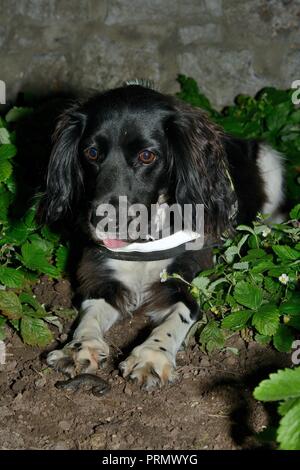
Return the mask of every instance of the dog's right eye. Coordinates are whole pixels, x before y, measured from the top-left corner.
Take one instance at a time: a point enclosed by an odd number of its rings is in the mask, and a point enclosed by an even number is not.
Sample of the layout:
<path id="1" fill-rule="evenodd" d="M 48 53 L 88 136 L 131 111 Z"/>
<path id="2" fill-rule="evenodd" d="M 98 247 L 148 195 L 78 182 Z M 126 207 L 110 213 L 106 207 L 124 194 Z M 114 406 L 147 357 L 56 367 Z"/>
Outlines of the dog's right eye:
<path id="1" fill-rule="evenodd" d="M 96 161 L 98 158 L 98 150 L 94 147 L 90 147 L 84 150 L 84 155 L 85 153 L 86 158 L 92 161 Z"/>

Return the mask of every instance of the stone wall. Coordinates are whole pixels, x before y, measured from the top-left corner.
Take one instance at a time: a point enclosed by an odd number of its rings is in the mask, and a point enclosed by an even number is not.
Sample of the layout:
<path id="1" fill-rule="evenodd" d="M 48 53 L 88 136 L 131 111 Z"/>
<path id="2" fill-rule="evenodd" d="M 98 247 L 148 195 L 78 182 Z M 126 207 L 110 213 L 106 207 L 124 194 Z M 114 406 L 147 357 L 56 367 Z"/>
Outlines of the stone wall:
<path id="1" fill-rule="evenodd" d="M 300 78 L 300 0 L 90 0 L 0 0 L 0 78 L 6 82 L 8 98 L 13 99 L 18 91 L 32 91 L 44 93 L 50 90 L 61 90 L 69 87 L 101 89 L 118 85 L 127 78 L 141 77 L 153 79 L 162 91 L 173 92 L 177 90 L 176 75 L 183 73 L 194 77 L 214 104 L 219 107 L 231 102 L 235 95 L 241 92 L 253 94 L 266 85 L 289 87 L 292 81 Z"/>

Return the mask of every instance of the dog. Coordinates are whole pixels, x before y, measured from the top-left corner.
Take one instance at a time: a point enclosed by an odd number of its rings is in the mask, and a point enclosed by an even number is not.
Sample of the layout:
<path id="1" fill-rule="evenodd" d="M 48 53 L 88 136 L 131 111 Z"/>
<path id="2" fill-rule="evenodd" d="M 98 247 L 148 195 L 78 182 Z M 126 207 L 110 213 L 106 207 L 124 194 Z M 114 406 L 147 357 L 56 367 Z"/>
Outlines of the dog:
<path id="1" fill-rule="evenodd" d="M 78 291 L 82 297 L 81 318 L 71 342 L 61 349 L 50 352 L 47 359 L 49 365 L 72 376 L 79 372 L 94 373 L 109 356 L 109 347 L 105 340 L 105 334 L 118 319 L 137 311 L 144 311 L 154 322 L 153 330 L 145 341 L 133 349 L 131 354 L 118 366 L 124 378 L 135 380 L 146 390 L 168 384 L 176 379 L 176 355 L 192 325 L 200 318 L 201 312 L 188 287 L 177 275 L 189 283 L 203 267 L 203 249 L 178 251 L 170 250 L 151 259 L 145 252 L 140 252 L 135 259 L 123 259 L 118 249 L 133 244 L 145 247 L 151 240 L 138 240 L 100 237 L 96 227 L 100 219 L 96 214 L 96 208 L 102 204 L 109 204 L 116 208 L 120 196 L 126 196 L 130 204 L 140 203 L 147 208 L 162 201 L 180 206 L 202 204 L 204 208 L 204 238 L 209 241 L 219 239 L 224 231 L 232 230 L 238 224 L 251 222 L 259 212 L 268 214 L 274 218 L 279 217 L 284 197 L 282 156 L 264 143 L 256 141 L 243 141 L 225 133 L 207 117 L 203 111 L 181 101 L 175 97 L 163 94 L 146 85 L 130 82 L 124 86 L 95 95 L 71 105 L 60 117 L 54 135 L 54 143 L 49 164 L 44 204 L 47 222 L 51 223 L 71 216 L 84 235 L 84 252 L 77 271 Z M 163 283 L 161 273 L 168 273 Z"/>

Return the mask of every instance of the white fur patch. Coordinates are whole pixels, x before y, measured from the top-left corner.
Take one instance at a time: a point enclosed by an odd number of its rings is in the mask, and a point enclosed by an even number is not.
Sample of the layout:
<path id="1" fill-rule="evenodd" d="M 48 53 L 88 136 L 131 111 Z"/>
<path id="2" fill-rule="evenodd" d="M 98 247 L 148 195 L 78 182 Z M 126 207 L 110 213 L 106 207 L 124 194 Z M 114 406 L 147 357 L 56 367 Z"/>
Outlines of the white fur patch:
<path id="1" fill-rule="evenodd" d="M 129 261 L 113 259 L 109 259 L 108 263 L 108 267 L 114 270 L 114 275 L 115 279 L 123 283 L 130 291 L 132 295 L 132 300 L 134 309 L 141 305 L 145 300 L 146 291 L 153 282 L 160 280 L 160 274 L 172 261 L 172 257 L 171 259 L 152 261 Z"/>
<path id="2" fill-rule="evenodd" d="M 267 202 L 263 206 L 261 210 L 262 214 L 270 214 L 272 220 L 276 221 L 276 214 L 278 217 L 278 211 L 284 198 L 283 185 L 283 155 L 278 152 L 266 144 L 262 144 L 260 147 L 257 160 L 261 176 L 264 182 L 264 187 L 267 198 Z"/>

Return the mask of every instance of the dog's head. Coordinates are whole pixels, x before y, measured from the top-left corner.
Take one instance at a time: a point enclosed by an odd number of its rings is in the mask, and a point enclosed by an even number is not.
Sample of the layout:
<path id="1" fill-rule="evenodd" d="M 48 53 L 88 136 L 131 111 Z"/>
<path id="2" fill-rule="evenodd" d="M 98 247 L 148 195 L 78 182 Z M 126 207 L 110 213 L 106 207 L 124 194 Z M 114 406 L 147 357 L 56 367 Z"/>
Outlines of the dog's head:
<path id="1" fill-rule="evenodd" d="M 117 210 L 119 206 L 119 196 L 126 196 L 128 205 L 142 204 L 148 208 L 162 201 L 171 204 L 203 204 L 205 209 L 205 231 L 215 235 L 220 233 L 228 226 L 232 200 L 232 192 L 228 178 L 227 161 L 222 142 L 222 132 L 210 122 L 201 110 L 181 102 L 176 98 L 162 94 L 149 88 L 137 85 L 132 85 L 119 88 L 91 97 L 87 101 L 73 105 L 62 115 L 55 131 L 53 149 L 49 164 L 46 197 L 46 207 L 47 221 L 52 222 L 64 217 L 70 212 L 77 218 L 82 218 L 92 238 L 97 239 L 95 227 L 99 221 L 98 205 L 112 204 Z"/>

